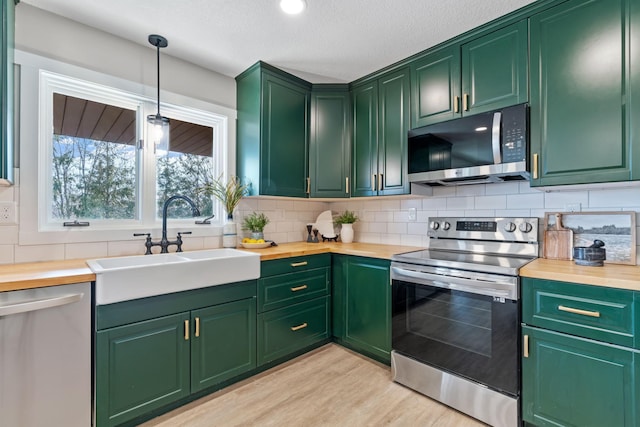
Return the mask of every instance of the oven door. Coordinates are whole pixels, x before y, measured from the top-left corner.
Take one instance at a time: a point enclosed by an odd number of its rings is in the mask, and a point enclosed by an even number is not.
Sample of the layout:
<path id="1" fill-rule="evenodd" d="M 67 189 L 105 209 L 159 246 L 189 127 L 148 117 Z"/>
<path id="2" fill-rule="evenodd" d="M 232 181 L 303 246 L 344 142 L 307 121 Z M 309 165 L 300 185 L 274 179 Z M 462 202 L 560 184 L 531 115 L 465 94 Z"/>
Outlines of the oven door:
<path id="1" fill-rule="evenodd" d="M 520 359 L 518 326 L 519 322 L 518 277 L 392 263 L 392 348 L 399 353 L 429 365 L 485 385 L 492 389 L 513 396 L 519 396 Z"/>

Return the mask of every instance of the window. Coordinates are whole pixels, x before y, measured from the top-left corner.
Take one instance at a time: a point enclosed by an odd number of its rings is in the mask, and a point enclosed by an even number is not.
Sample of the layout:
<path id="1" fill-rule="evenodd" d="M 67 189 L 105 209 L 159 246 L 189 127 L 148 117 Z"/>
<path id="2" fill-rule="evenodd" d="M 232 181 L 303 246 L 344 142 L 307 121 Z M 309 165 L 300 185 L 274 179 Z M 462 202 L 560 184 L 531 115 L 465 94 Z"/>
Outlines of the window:
<path id="1" fill-rule="evenodd" d="M 222 212 L 219 205 L 196 190 L 224 172 L 224 146 L 226 142 L 226 117 L 199 109 L 169 104 L 161 104 L 161 113 L 171 119 L 169 152 L 156 151 L 152 144 L 144 144 L 148 130 L 145 116 L 155 113 L 157 106 L 153 100 L 124 91 L 42 71 L 40 75 L 41 118 L 43 122 L 39 154 L 42 167 L 39 189 L 40 203 L 46 209 L 40 209 L 40 229 L 61 229 L 63 223 L 75 220 L 89 222 L 92 228 L 111 228 L 155 226 L 161 218 L 164 201 L 177 193 L 193 199 L 204 217 Z M 193 224 L 191 208 L 185 202 L 175 202 L 168 211 L 168 218 L 188 218 Z"/>

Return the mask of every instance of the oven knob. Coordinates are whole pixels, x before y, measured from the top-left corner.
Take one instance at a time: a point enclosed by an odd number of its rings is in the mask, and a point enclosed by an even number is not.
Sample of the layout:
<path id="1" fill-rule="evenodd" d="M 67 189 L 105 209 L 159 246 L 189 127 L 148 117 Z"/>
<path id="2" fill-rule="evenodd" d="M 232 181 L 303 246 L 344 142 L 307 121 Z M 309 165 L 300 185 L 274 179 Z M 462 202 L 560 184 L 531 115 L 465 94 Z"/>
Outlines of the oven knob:
<path id="1" fill-rule="evenodd" d="M 451 226 L 451 224 L 450 223 L 445 221 L 442 225 L 442 229 L 445 230 L 449 230 Z"/>
<path id="2" fill-rule="evenodd" d="M 430 228 L 433 230 L 437 230 L 439 228 L 440 224 L 438 222 L 434 221 L 433 220 L 430 224 Z"/>
<path id="3" fill-rule="evenodd" d="M 513 222 L 509 222 L 505 224 L 504 229 L 504 230 L 508 232 L 512 232 L 515 231 L 516 227 L 516 226 Z"/>
<path id="4" fill-rule="evenodd" d="M 519 224 L 519 230 L 524 233 L 527 233 L 531 231 L 532 230 L 532 226 L 530 223 L 526 222 Z"/>

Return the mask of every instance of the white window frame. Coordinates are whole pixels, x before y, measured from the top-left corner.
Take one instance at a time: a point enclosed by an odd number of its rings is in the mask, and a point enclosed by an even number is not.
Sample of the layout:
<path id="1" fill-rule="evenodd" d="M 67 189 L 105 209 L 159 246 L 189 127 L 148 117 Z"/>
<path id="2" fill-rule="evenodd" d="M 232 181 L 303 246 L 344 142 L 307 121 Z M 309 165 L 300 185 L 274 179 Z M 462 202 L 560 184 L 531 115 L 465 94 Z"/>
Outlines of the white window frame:
<path id="1" fill-rule="evenodd" d="M 151 232 L 154 237 L 160 236 L 161 219 L 156 217 L 156 201 L 155 156 L 152 147 L 145 147 L 139 152 L 137 197 L 138 207 L 137 219 L 131 220 L 90 220 L 90 227 L 62 227 L 62 220 L 54 221 L 49 218 L 52 200 L 51 179 L 51 165 L 53 130 L 53 93 L 60 93 L 135 110 L 138 115 L 138 134 L 144 142 L 147 129 L 145 116 L 156 112 L 157 105 L 154 99 L 156 89 L 21 51 L 16 51 L 16 63 L 20 64 L 20 136 L 21 162 L 19 170 L 20 180 L 20 213 L 19 244 L 65 243 L 103 241 L 131 240 L 133 232 Z M 231 109 L 181 95 L 162 92 L 160 109 L 163 115 L 176 119 L 212 127 L 214 132 L 214 175 L 226 177 L 234 174 L 234 150 L 228 148 L 235 146 L 235 129 L 229 127 L 229 123 L 235 123 L 236 112 Z M 168 223 L 168 230 L 188 228 L 196 236 L 218 236 L 222 225 L 223 210 L 219 203 L 214 203 L 215 218 L 210 226 L 195 225 L 193 219 L 171 219 Z"/>

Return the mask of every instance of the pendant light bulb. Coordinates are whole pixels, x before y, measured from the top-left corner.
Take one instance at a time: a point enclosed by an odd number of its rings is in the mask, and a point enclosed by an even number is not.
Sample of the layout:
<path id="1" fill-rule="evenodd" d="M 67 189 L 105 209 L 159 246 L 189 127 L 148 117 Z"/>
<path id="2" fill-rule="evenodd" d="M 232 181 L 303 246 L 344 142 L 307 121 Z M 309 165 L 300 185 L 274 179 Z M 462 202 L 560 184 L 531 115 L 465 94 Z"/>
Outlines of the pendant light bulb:
<path id="1" fill-rule="evenodd" d="M 280 0 L 280 6 L 283 11 L 288 14 L 292 14 L 292 15 L 301 13 L 306 7 L 306 0 Z"/>
<path id="2" fill-rule="evenodd" d="M 167 40 L 163 36 L 151 34 L 148 38 L 149 43 L 157 48 L 157 113 L 154 115 L 147 115 L 147 121 L 150 127 L 148 131 L 149 137 L 153 143 L 156 155 L 164 155 L 168 153 L 169 149 L 169 140 L 170 120 L 160 114 L 160 48 L 168 46 Z"/>

